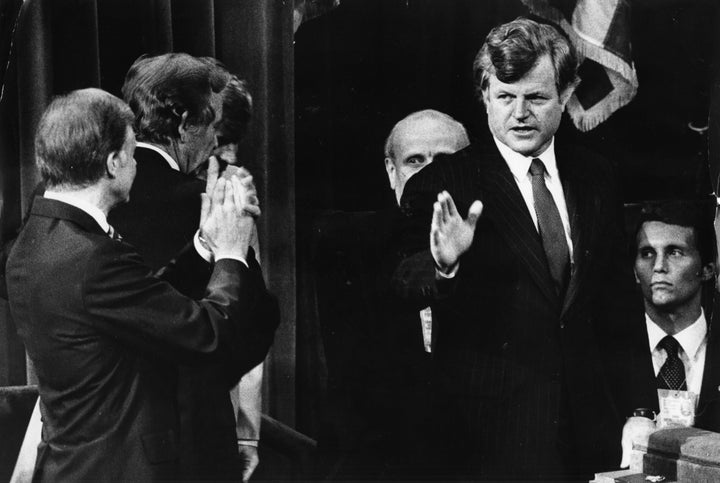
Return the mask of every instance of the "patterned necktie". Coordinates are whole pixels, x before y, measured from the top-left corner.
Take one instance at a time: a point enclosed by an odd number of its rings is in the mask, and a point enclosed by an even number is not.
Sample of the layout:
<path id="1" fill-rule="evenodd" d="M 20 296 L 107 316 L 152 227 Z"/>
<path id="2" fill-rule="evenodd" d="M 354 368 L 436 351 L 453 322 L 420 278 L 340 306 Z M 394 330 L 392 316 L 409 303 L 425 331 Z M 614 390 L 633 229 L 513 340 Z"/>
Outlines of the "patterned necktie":
<path id="1" fill-rule="evenodd" d="M 658 343 L 657 347 L 665 350 L 667 354 L 667 358 L 660 370 L 657 377 L 658 389 L 683 390 L 687 390 L 685 371 L 684 365 L 678 356 L 678 350 L 680 346 L 677 340 L 673 336 L 667 335 Z"/>
<path id="2" fill-rule="evenodd" d="M 110 225 L 108 225 L 107 235 L 115 241 L 122 241 L 122 236 Z"/>
<path id="3" fill-rule="evenodd" d="M 561 218 L 557 207 L 550 192 L 545 183 L 545 166 L 540 159 L 534 158 L 531 163 L 530 170 L 532 188 L 539 229 L 551 276 L 555 285 L 556 293 L 562 297 L 565 291 L 569 274 L 569 251 Z"/>

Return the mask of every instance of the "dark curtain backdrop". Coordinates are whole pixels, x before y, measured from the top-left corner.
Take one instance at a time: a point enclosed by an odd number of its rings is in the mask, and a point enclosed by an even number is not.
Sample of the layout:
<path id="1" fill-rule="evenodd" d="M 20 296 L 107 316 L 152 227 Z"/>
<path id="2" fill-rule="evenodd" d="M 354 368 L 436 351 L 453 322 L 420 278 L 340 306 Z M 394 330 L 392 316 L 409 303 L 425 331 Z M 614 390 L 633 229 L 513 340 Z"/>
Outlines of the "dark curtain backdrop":
<path id="1" fill-rule="evenodd" d="M 295 321 L 294 174 L 292 16 L 293 1 L 239 0 L 25 0 L 0 0 L 0 80 L 5 81 L 0 110 L 0 235 L 5 242 L 16 232 L 32 191 L 39 178 L 33 162 L 33 134 L 41 113 L 52 96 L 82 87 L 99 87 L 119 96 L 125 73 L 139 55 L 180 51 L 199 56 L 216 56 L 233 72 L 249 81 L 255 101 L 255 112 L 251 130 L 242 147 L 242 157 L 253 166 L 263 203 L 264 219 L 260 227 L 263 268 L 272 291 L 280 297 L 283 321 L 266 368 L 266 406 L 270 414 L 289 424 L 294 425 Z M 25 384 L 24 353 L 4 305 L 0 309 L 0 385 Z M 17 25 L 6 71 L 5 66 L 12 26 L 18 10 Z"/>

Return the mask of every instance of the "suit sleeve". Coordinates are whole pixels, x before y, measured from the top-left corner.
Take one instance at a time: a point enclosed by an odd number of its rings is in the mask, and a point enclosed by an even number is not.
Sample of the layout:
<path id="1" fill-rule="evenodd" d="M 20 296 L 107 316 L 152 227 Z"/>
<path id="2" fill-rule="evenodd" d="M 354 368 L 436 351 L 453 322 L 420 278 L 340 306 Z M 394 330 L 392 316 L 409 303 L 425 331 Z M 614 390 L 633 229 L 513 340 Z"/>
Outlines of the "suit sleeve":
<path id="1" fill-rule="evenodd" d="M 212 265 L 202 258 L 195 249 L 194 244 L 191 242 L 184 247 L 173 260 L 156 272 L 155 276 L 169 283 L 177 290 L 186 296 L 197 300 L 203 298 L 208 283 L 213 271 Z"/>
<path id="2" fill-rule="evenodd" d="M 435 164 L 443 158 L 439 156 L 435 163 L 426 167 L 408 180 L 401 199 L 401 215 L 393 236 L 396 255 L 391 282 L 391 287 L 395 293 L 412 307 L 419 310 L 440 297 L 451 289 L 455 281 L 449 280 L 437 280 L 435 274 L 435 265 L 429 248 L 429 237 L 432 218 L 433 206 L 439 192 L 445 189 L 444 176 L 439 168 L 441 163 Z"/>
<path id="3" fill-rule="evenodd" d="M 188 363 L 205 360 L 221 362 L 244 372 L 262 361 L 269 347 L 278 320 L 272 304 L 272 297 L 266 290 L 261 278 L 240 262 L 233 260 L 220 260 L 215 265 L 203 299 L 198 302 L 183 295 L 168 283 L 150 275 L 149 270 L 129 245 L 114 242 L 102 244 L 88 261 L 82 286 L 83 302 L 96 328 L 140 350 L 176 361 Z"/>

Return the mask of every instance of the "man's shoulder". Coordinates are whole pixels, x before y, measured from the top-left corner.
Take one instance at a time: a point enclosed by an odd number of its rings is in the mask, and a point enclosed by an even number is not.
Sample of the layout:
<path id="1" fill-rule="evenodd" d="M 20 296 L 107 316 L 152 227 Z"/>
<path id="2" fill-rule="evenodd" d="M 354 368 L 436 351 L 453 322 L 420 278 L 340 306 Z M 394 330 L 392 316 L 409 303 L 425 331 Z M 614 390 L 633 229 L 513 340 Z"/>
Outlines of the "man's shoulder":
<path id="1" fill-rule="evenodd" d="M 440 154 L 436 156 L 435 161 L 441 161 L 441 163 L 452 163 L 457 166 L 476 163 L 481 160 L 494 155 L 498 154 L 497 150 L 495 146 L 490 146 L 484 143 L 479 142 L 475 142 L 452 154 Z"/>
<path id="2" fill-rule="evenodd" d="M 600 153 L 584 145 L 578 143 L 568 142 L 560 139 L 555 142 L 555 152 L 559 163 L 578 165 L 584 169 L 593 168 L 601 170 L 608 171 L 613 169 L 613 164 L 610 160 Z"/>
<path id="3" fill-rule="evenodd" d="M 110 260 L 117 260 L 120 253 L 129 250 L 107 236 L 92 218 L 73 207 L 52 206 L 53 204 L 60 205 L 62 203 L 40 198 L 36 201 L 48 201 L 47 205 L 56 210 L 56 214 L 35 212 L 31 214 L 8 255 L 7 266 L 8 270 L 17 269 L 24 270 L 28 263 L 32 266 L 42 267 L 42 274 L 33 269 L 29 273 L 43 277 L 50 272 L 62 273 L 66 280 L 88 267 L 98 266 L 98 259 L 104 257 Z"/>
<path id="4" fill-rule="evenodd" d="M 185 194 L 194 195 L 204 192 L 205 183 L 200 179 L 173 169 L 161 155 L 152 149 L 142 147 L 138 147 L 135 152 L 135 158 L 137 162 L 137 171 L 131 194 L 131 202 L 133 196 L 142 198 L 148 196 L 158 195 L 162 193 L 174 193 L 180 196 Z"/>
<path id="5" fill-rule="evenodd" d="M 437 154 L 432 163 L 426 166 L 412 177 L 428 180 L 441 180 L 445 182 L 449 179 L 453 179 L 457 181 L 467 180 L 469 176 L 478 171 L 489 156 L 493 156 L 493 152 L 484 146 L 472 144 L 452 154 Z"/>
<path id="6" fill-rule="evenodd" d="M 583 186 L 592 192 L 598 190 L 617 189 L 618 177 L 615 164 L 598 152 L 580 144 L 564 142 L 556 139 L 555 148 L 557 166 L 564 183 L 568 182 L 575 186 Z"/>

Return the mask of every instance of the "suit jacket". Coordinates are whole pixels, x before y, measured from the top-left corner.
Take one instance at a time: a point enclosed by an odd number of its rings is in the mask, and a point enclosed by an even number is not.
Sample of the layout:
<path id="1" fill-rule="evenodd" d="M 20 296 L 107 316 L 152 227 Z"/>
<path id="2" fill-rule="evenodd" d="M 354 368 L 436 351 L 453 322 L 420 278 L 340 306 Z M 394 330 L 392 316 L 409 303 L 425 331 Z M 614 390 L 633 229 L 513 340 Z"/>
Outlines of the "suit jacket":
<path id="1" fill-rule="evenodd" d="M 205 183 L 197 178 L 172 169 L 159 153 L 147 148 L 138 147 L 135 152 L 137 171 L 130 194 L 130 201 L 115 208 L 110 214 L 108 220 L 122 235 L 127 240 L 132 243 L 149 266 L 156 269 L 163 266 L 178 252 L 191 242 L 199 226 L 200 214 L 200 195 L 205 191 Z"/>
<path id="2" fill-rule="evenodd" d="M 182 295 L 168 283 L 154 276 L 129 244 L 111 240 L 88 214 L 72 206 L 54 200 L 35 198 L 30 217 L 9 254 L 6 271 L 10 307 L 20 335 L 37 372 L 43 419 L 43 441 L 38 449 L 35 479 L 46 481 L 80 481 L 84 479 L 142 481 L 177 478 L 179 460 L 176 391 L 176 363 L 198 364 L 215 361 L 250 368 L 263 358 L 271 338 L 260 348 L 255 333 L 271 331 L 264 319 L 247 316 L 267 293 L 260 280 L 248 269 L 235 260 L 220 260 L 213 269 L 204 299 L 198 303 Z M 162 272 L 167 280 L 187 280 L 206 263 L 190 250 Z"/>
<path id="3" fill-rule="evenodd" d="M 641 323 L 634 333 L 634 338 L 624 354 L 618 354 L 615 358 L 619 363 L 615 371 L 622 384 L 622 390 L 618 397 L 621 413 L 624 417 L 630 417 L 635 408 L 648 408 L 658 413 L 659 409 L 656 378 L 653 366 L 645 324 Z M 720 433 L 720 336 L 717 329 L 717 318 L 720 314 L 715 306 L 711 316 L 707 318 L 708 326 L 706 353 L 700 394 L 696 412 L 695 427 Z"/>
<path id="4" fill-rule="evenodd" d="M 110 214 L 109 221 L 123 236 L 125 240 L 134 245 L 153 269 L 166 264 L 175 252 L 191 242 L 199 224 L 200 212 L 200 194 L 204 192 L 205 183 L 197 178 L 172 169 L 159 153 L 140 146 L 135 153 L 137 172 L 128 203 L 119 207 Z M 229 391 L 247 371 L 247 368 L 218 365 L 192 366 L 182 365 L 180 369 L 178 390 L 181 418 L 181 446 L 183 473 L 188 479 L 240 479 L 242 467 L 237 448 L 236 422 Z M 274 330 L 279 319 L 275 300 L 269 296 L 255 307 L 253 317 L 265 317 Z M 189 279 L 188 294 L 197 297 L 202 295 L 204 280 L 201 276 Z M 251 253 L 248 262 L 258 281 L 262 282 L 260 267 Z M 267 333 L 259 333 L 258 338 L 266 337 Z"/>
<path id="5" fill-rule="evenodd" d="M 318 444 L 319 453 L 331 480 L 414 479 L 413 470 L 418 468 L 416 461 L 417 447 L 425 430 L 419 422 L 427 418 L 428 387 L 430 376 L 430 354 L 425 353 L 418 309 L 404 306 L 390 290 L 388 279 L 392 227 L 398 220 L 399 210 L 395 207 L 383 211 L 358 213 L 332 213 L 322 217 L 311 229 L 319 238 L 312 264 L 316 274 L 317 304 L 327 370 L 327 409 L 324 413 Z"/>
<path id="6" fill-rule="evenodd" d="M 621 229 L 622 212 L 611 167 L 603 159 L 583 149 L 556 142 L 556 158 L 568 208 L 574 252 L 570 284 L 563 299 L 554 293 L 541 240 L 514 178 L 492 140 L 484 146 L 475 144 L 453 155 L 442 156 L 408 181 L 401 204 L 406 217 L 401 248 L 402 261 L 395 272 L 395 287 L 406 299 L 434 299 L 433 314 L 438 326 L 435 353 L 438 430 L 446 444 L 446 460 L 435 464 L 443 472 L 463 467 L 474 476 L 493 475 L 554 478 L 569 475 L 581 475 L 615 467 L 619 458 L 619 436 L 621 426 L 603 364 L 603 347 L 623 333 L 626 321 L 643 313 L 632 299 L 632 280 Z M 427 242 L 433 203 L 443 188 L 451 194 L 463 218 L 474 199 L 485 203 L 470 250 L 461 257 L 458 274 L 450 281 L 436 281 Z"/>

